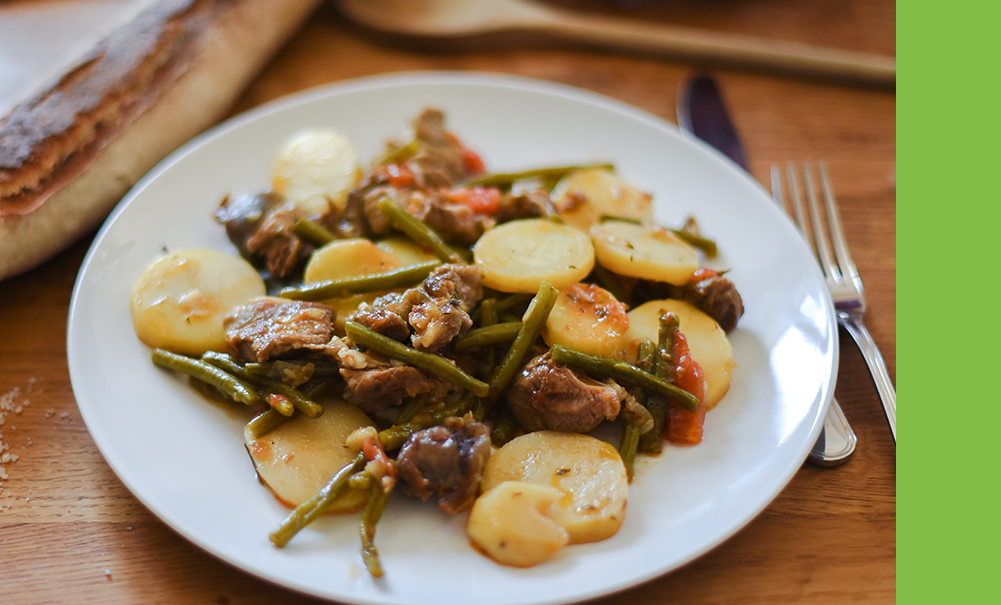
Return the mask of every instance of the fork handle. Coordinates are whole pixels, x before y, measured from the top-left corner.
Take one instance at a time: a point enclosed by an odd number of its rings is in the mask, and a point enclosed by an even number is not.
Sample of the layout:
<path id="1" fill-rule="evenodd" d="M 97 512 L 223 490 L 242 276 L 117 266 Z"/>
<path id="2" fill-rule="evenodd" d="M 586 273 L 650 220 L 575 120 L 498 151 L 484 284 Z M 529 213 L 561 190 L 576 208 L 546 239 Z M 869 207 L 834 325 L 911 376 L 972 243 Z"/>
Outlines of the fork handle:
<path id="1" fill-rule="evenodd" d="M 895 389 L 890 379 L 884 359 L 866 327 L 862 322 L 850 316 L 843 315 L 839 318 L 840 322 L 855 340 L 869 368 L 878 392 L 895 442 L 896 442 L 896 396 Z"/>

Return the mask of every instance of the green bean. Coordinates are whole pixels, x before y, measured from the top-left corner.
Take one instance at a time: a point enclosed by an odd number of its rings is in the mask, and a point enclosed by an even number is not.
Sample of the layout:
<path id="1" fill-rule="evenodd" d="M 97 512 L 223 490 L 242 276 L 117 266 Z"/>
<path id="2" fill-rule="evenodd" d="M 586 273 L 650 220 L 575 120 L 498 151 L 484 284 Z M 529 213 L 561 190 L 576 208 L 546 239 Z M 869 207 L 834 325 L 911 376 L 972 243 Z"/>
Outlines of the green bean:
<path id="1" fill-rule="evenodd" d="M 402 361 L 418 368 L 426 370 L 459 387 L 464 388 L 480 396 L 486 395 L 489 388 L 487 384 L 467 374 L 444 357 L 436 354 L 417 350 L 376 332 L 365 326 L 356 322 L 348 321 L 345 326 L 346 333 L 356 344 L 360 344 L 394 359 Z"/>
<path id="2" fill-rule="evenodd" d="M 255 440 L 261 438 L 283 424 L 292 418 L 281 415 L 277 410 L 272 408 L 265 411 L 250 421 L 245 427 L 245 433 L 249 434 L 250 438 Z"/>
<path id="3" fill-rule="evenodd" d="M 717 242 L 690 231 L 675 229 L 668 229 L 681 239 L 692 246 L 701 250 L 709 257 L 715 257 L 718 251 Z"/>
<path id="4" fill-rule="evenodd" d="M 427 224 L 414 216 L 398 205 L 389 196 L 384 196 L 379 200 L 377 207 L 393 224 L 405 233 L 420 246 L 425 246 L 439 259 L 445 263 L 454 263 L 460 260 L 459 255 L 447 245 L 441 237 Z"/>
<path id="5" fill-rule="evenodd" d="M 424 407 L 428 403 L 429 397 L 427 393 L 423 393 L 412 398 L 402 406 L 400 413 L 396 420 L 396 424 L 400 424 L 408 422 L 416 416 Z"/>
<path id="6" fill-rule="evenodd" d="M 629 297 L 622 284 L 615 276 L 614 274 L 600 264 L 595 263 L 593 271 L 597 284 L 609 292 L 617 300 L 624 303 L 628 303 Z"/>
<path id="7" fill-rule="evenodd" d="M 519 332 L 522 325 L 522 321 L 498 323 L 471 330 L 455 341 L 455 351 L 465 351 L 485 346 L 513 341 Z"/>
<path id="8" fill-rule="evenodd" d="M 322 246 L 336 239 L 338 237 L 317 221 L 311 219 L 301 218 L 297 218 L 292 226 L 293 233 L 305 240 L 317 246 Z"/>
<path id="9" fill-rule="evenodd" d="M 480 327 L 485 328 L 492 326 L 497 323 L 496 298 L 487 298 L 480 302 L 478 309 L 480 313 L 479 323 Z M 496 360 L 497 352 L 495 347 L 491 346 L 487 346 L 480 351 L 479 356 L 479 368 L 481 376 L 489 376 L 493 371 L 496 364 Z"/>
<path id="10" fill-rule="evenodd" d="M 662 453 L 662 439 L 667 411 L 667 399 L 662 394 L 645 392 L 644 403 L 654 422 L 654 428 L 641 436 L 638 449 L 642 452 L 656 455 Z M 644 341 L 642 348 L 644 355 L 638 359 L 642 360 L 642 369 L 656 375 L 654 369 L 659 358 L 656 345 L 649 341 Z"/>
<path id="11" fill-rule="evenodd" d="M 376 530 L 376 526 L 388 501 L 390 492 L 382 488 L 379 481 L 373 479 L 369 497 L 365 508 L 363 512 L 359 530 L 362 546 L 362 558 L 370 575 L 377 578 L 383 576 L 383 570 L 374 541 Z"/>
<path id="12" fill-rule="evenodd" d="M 323 414 L 323 408 L 308 398 L 299 390 L 280 381 L 264 377 L 253 377 L 236 359 L 229 355 L 210 351 L 202 356 L 203 361 L 220 368 L 244 380 L 258 385 L 270 391 L 284 396 L 290 400 L 293 406 L 311 418 L 316 418 Z"/>
<path id="13" fill-rule="evenodd" d="M 447 406 L 439 410 L 419 414 L 405 423 L 392 426 L 379 432 L 378 436 L 384 451 L 391 451 L 398 448 L 415 432 L 442 423 L 447 418 L 453 416 L 461 416 L 465 414 L 472 403 L 472 399 L 464 399 Z"/>
<path id="14" fill-rule="evenodd" d="M 609 163 L 578 165 L 539 168 L 516 172 L 506 173 L 496 173 L 484 175 L 463 183 L 464 187 L 479 186 L 492 186 L 504 188 L 510 187 L 515 182 L 530 179 L 540 179 L 550 181 L 555 181 L 574 171 L 586 169 L 601 169 L 614 170 L 614 165 Z"/>
<path id="15" fill-rule="evenodd" d="M 517 431 L 518 427 L 518 421 L 511 412 L 506 407 L 498 414 L 491 430 L 491 440 L 493 445 L 498 448 L 502 446 L 512 439 Z"/>
<path id="16" fill-rule="evenodd" d="M 363 453 L 359 453 L 354 460 L 346 465 L 314 496 L 294 509 L 270 536 L 271 541 L 278 547 L 284 547 L 294 535 L 326 511 L 334 501 L 342 495 L 348 488 L 348 482 L 352 474 L 364 467 L 366 459 Z"/>
<path id="17" fill-rule="evenodd" d="M 543 281 L 540 285 L 536 295 L 532 302 L 520 329 L 506 356 L 495 369 L 491 376 L 489 383 L 489 391 L 485 397 L 488 404 L 492 404 L 507 387 L 514 375 L 521 366 L 525 356 L 532 345 L 538 337 L 557 299 L 558 292 L 550 283 Z"/>
<path id="18" fill-rule="evenodd" d="M 607 357 L 589 354 L 560 345 L 556 345 L 551 348 L 552 359 L 556 362 L 580 368 L 592 375 L 606 377 L 643 387 L 670 397 L 687 409 L 694 411 L 698 405 L 698 400 L 695 396 L 663 379 L 651 374 L 623 361 Z"/>
<path id="19" fill-rule="evenodd" d="M 532 301 L 533 295 L 529 293 L 515 293 L 497 301 L 495 308 L 498 313 L 502 312 L 522 304 Z"/>
<path id="20" fill-rule="evenodd" d="M 640 426 L 627 422 L 623 426 L 623 431 L 618 450 L 621 457 L 626 467 L 628 480 L 631 482 L 634 476 L 634 465 L 635 459 L 638 449 L 640 437 Z"/>
<path id="21" fill-rule="evenodd" d="M 204 361 L 180 355 L 161 349 L 155 349 L 152 354 L 152 362 L 160 367 L 184 373 L 200 381 L 210 385 L 227 397 L 235 401 L 248 405 L 252 405 L 260 402 L 261 398 L 259 394 L 250 384 L 226 371 Z"/>
<path id="22" fill-rule="evenodd" d="M 278 411 L 282 416 L 291 417 L 295 409 L 294 405 L 290 399 L 282 395 L 274 393 L 269 396 L 268 401 L 272 408 Z"/>
<path id="23" fill-rule="evenodd" d="M 401 162 L 406 160 L 413 156 L 420 149 L 420 142 L 416 139 L 412 139 L 408 142 L 400 146 L 390 150 L 376 161 L 376 165 L 382 165 Z"/>
<path id="24" fill-rule="evenodd" d="M 479 322 L 481 327 L 486 327 L 497 323 L 497 312 L 496 307 L 498 299 L 490 297 L 482 300 L 478 308 L 479 312 Z"/>
<path id="25" fill-rule="evenodd" d="M 421 282 L 442 262 L 438 261 L 427 261 L 387 272 L 343 279 L 322 281 L 283 289 L 279 294 L 281 298 L 304 301 L 322 301 L 353 294 L 360 294 L 385 291 L 412 286 Z"/>

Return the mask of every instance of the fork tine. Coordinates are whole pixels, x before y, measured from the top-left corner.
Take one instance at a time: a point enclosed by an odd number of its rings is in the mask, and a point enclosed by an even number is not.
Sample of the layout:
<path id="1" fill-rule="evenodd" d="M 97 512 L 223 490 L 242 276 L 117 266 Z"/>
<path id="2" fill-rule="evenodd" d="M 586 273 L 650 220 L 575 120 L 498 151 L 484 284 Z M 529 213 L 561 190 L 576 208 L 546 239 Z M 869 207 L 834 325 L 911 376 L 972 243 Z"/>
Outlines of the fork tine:
<path id="1" fill-rule="evenodd" d="M 850 255 L 840 218 L 837 202 L 827 173 L 826 164 L 821 161 L 819 168 L 830 230 L 833 244 L 840 268 L 841 274 L 859 285 L 859 275 L 856 267 Z"/>
<path id="2" fill-rule="evenodd" d="M 790 192 L 790 202 L 793 208 L 793 214 L 803 236 L 806 240 L 811 249 L 816 250 L 813 232 L 806 220 L 803 210 L 803 203 L 801 193 L 801 189 L 794 165 L 790 162 L 787 166 L 787 176 L 788 188 Z"/>
<path id="3" fill-rule="evenodd" d="M 803 168 L 805 179 L 805 184 L 814 233 L 814 239 L 820 262 L 828 279 L 837 282 L 841 282 L 841 273 L 833 258 L 830 246 L 822 220 L 816 188 L 809 165 L 804 163 Z"/>

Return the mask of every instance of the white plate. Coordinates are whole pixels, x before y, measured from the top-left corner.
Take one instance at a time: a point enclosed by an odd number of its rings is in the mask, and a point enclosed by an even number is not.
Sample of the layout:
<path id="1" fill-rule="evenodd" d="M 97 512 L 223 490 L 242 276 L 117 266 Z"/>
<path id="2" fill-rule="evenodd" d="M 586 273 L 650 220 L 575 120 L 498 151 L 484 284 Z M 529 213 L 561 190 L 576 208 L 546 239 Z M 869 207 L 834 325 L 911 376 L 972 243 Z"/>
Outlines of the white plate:
<path id="1" fill-rule="evenodd" d="M 105 458 L 127 487 L 164 522 L 204 549 L 252 574 L 309 594 L 357 604 L 540 604 L 572 602 L 618 591 L 677 568 L 727 539 L 759 513 L 793 477 L 818 435 L 834 387 L 837 337 L 832 306 L 818 267 L 796 231 L 756 182 L 710 148 L 680 134 L 672 124 L 615 100 L 560 85 L 512 77 L 463 73 L 410 73 L 351 81 L 282 99 L 235 118 L 188 143 L 145 177 L 121 203 L 98 235 L 82 267 L 73 295 L 68 328 L 68 360 L 73 387 L 83 418 Z M 380 582 L 369 577 L 360 563 L 356 517 L 327 516 L 302 532 L 284 549 L 274 548 L 267 537 L 288 512 L 259 484 L 242 444 L 241 420 L 202 400 L 180 379 L 156 369 L 133 331 L 127 304 L 135 278 L 165 248 L 204 247 L 235 251 L 211 213 L 225 194 L 266 187 L 272 158 L 281 140 L 300 127 L 333 127 L 348 135 L 363 158 L 375 158 L 386 138 L 396 135 L 427 105 L 445 109 L 448 126 L 495 171 L 611 159 L 623 176 L 654 194 L 659 218 L 671 225 L 694 213 L 703 231 L 719 242 L 723 256 L 718 260 L 742 294 L 747 311 L 731 338 L 738 365 L 730 393 L 707 417 L 704 443 L 692 448 L 669 447 L 663 456 L 641 463 L 638 480 L 631 486 L 627 520 L 618 534 L 603 542 L 565 548 L 551 561 L 526 571 L 499 566 L 472 550 L 464 532 L 465 514 L 448 519 L 432 504 L 394 498 L 378 527 L 377 542 L 387 574 Z"/>

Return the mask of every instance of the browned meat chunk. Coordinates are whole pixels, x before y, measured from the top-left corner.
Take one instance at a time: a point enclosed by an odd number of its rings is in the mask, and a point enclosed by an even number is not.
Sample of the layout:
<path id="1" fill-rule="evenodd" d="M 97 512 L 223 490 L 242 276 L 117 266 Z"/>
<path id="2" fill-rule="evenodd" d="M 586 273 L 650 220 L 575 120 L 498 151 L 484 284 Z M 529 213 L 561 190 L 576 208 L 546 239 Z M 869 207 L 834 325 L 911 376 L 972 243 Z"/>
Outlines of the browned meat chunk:
<path id="1" fill-rule="evenodd" d="M 518 219 L 552 216 L 556 213 L 547 190 L 540 188 L 527 189 L 523 188 L 514 188 L 502 197 L 500 206 L 495 219 L 500 223 Z"/>
<path id="2" fill-rule="evenodd" d="M 444 240 L 448 242 L 469 246 L 475 243 L 484 232 L 495 224 L 495 220 L 490 216 L 476 212 L 466 205 L 451 201 L 439 191 L 429 195 L 411 196 L 407 199 L 405 207 L 409 213 L 422 220 Z"/>
<path id="3" fill-rule="evenodd" d="M 364 304 L 348 318 L 352 321 L 357 322 L 379 333 L 399 341 L 403 342 L 410 338 L 410 328 L 406 319 L 412 305 L 400 293 L 392 293 L 377 298 L 370 304 Z"/>
<path id="4" fill-rule="evenodd" d="M 409 335 L 414 348 L 436 352 L 472 326 L 472 320 L 468 314 L 482 297 L 482 288 L 480 284 L 481 270 L 472 265 L 448 264 L 440 266 L 419 286 L 408 290 L 402 294 L 394 293 L 382 296 L 369 305 L 364 305 L 349 318 L 392 338 L 402 341 Z"/>
<path id="5" fill-rule="evenodd" d="M 329 306 L 317 303 L 294 301 L 271 297 L 259 297 L 236 309 L 224 321 L 225 339 L 232 352 L 245 361 L 258 363 L 294 350 L 324 346 L 331 340 L 333 309 Z"/>
<path id="6" fill-rule="evenodd" d="M 438 507 L 447 514 L 455 514 L 471 507 L 476 495 L 483 469 L 491 451 L 489 430 L 486 425 L 473 421 L 470 414 L 463 418 L 448 418 L 444 424 L 414 433 L 402 447 L 398 456 L 400 487 L 405 495 L 426 500 L 436 494 Z"/>
<path id="7" fill-rule="evenodd" d="M 418 287 L 413 295 L 416 301 L 409 313 L 408 320 L 414 331 L 411 342 L 415 348 L 433 352 L 439 350 L 472 326 L 472 320 L 468 314 L 482 296 L 482 290 L 479 283 L 480 277 L 480 269 L 470 265 L 449 264 L 440 266 Z"/>
<path id="8" fill-rule="evenodd" d="M 448 385 L 436 377 L 428 375 L 418 369 L 408 365 L 387 365 L 380 367 L 374 367 L 361 370 L 342 368 L 340 372 L 346 383 L 344 399 L 367 413 L 376 414 L 400 405 L 405 399 L 425 393 L 433 393 L 432 398 L 441 398 L 448 389 Z"/>
<path id="9" fill-rule="evenodd" d="M 370 414 L 378 414 L 401 404 L 404 399 L 427 393 L 435 400 L 443 399 L 451 388 L 450 384 L 432 375 L 427 374 L 418 369 L 370 351 L 363 352 L 350 347 L 338 337 L 333 337 L 321 351 L 335 360 L 345 381 L 344 399 Z"/>
<path id="10" fill-rule="evenodd" d="M 556 364 L 547 352 L 532 359 L 521 371 L 509 388 L 507 394 L 508 406 L 523 427 L 528 431 L 551 430 L 567 432 L 587 432 L 598 426 L 602 421 L 615 419 L 620 411 L 625 391 L 613 381 L 598 382 L 568 367 Z"/>
<path id="11" fill-rule="evenodd" d="M 433 189 L 451 187 L 470 175 L 463 148 L 456 138 L 445 129 L 445 116 L 439 109 L 427 108 L 413 122 L 414 135 L 419 144 L 417 153 L 407 161 L 406 165 L 414 173 L 419 187 Z"/>

